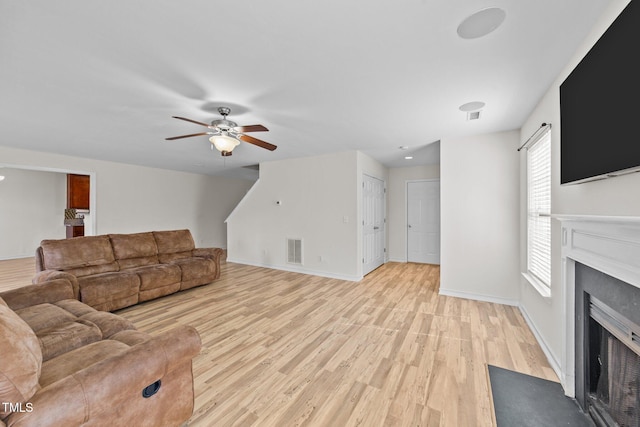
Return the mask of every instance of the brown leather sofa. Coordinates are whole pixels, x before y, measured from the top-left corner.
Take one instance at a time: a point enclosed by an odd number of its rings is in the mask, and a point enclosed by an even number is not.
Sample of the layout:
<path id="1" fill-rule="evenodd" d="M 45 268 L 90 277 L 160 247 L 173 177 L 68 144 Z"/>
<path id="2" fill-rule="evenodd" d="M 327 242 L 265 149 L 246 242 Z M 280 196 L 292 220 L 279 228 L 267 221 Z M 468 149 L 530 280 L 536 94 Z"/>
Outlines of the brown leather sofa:
<path id="1" fill-rule="evenodd" d="M 113 234 L 57 240 L 43 240 L 36 251 L 36 274 L 32 283 L 43 283 L 56 278 L 64 278 L 72 283 L 77 299 L 100 311 L 112 311 L 193 287 L 210 283 L 219 277 L 222 248 L 196 248 L 190 230 L 184 230 L 158 231 L 129 234 Z"/>
<path id="2" fill-rule="evenodd" d="M 112 313 L 98 311 L 78 301 L 72 283 L 64 279 L 55 279 L 43 284 L 30 285 L 0 294 L 0 426 L 78 426 L 82 425 L 109 426 L 117 425 L 138 426 L 178 426 L 188 420 L 193 411 L 194 398 L 192 360 L 199 352 L 201 347 L 200 337 L 193 327 L 179 326 L 160 335 L 153 336 L 137 331 L 131 322 Z"/>

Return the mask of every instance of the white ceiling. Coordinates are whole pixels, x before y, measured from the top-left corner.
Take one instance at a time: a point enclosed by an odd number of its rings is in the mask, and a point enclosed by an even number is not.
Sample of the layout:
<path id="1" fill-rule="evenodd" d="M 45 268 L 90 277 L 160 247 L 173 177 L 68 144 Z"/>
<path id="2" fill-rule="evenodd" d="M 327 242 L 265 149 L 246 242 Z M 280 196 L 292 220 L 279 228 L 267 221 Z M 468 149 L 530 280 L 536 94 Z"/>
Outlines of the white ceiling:
<path id="1" fill-rule="evenodd" d="M 242 176 L 243 167 L 265 161 L 358 149 L 391 168 L 437 162 L 439 139 L 519 128 L 582 41 L 610 0 L 407 0 L 295 1 L 273 0 L 184 1 L 146 0 L 111 2 L 86 0 L 36 0 L 22 1 L 0 0 L 0 145 L 214 175 Z M 199 126 L 171 118 L 172 114 L 206 122 L 219 118 L 217 106 L 231 106 L 230 119 L 241 125 L 263 124 L 271 131 L 250 134 L 279 146 L 273 153 L 243 142 L 230 158 L 223 159 L 204 136 L 172 141 L 163 138 L 207 130 Z M 503 25 L 485 37 L 469 40 L 459 38 L 455 29 L 464 18 L 486 7 L 500 7 L 507 12 Z M 471 101 L 486 102 L 480 120 L 468 121 L 458 106 Z M 415 157 L 411 162 L 403 159 L 408 153 Z"/>

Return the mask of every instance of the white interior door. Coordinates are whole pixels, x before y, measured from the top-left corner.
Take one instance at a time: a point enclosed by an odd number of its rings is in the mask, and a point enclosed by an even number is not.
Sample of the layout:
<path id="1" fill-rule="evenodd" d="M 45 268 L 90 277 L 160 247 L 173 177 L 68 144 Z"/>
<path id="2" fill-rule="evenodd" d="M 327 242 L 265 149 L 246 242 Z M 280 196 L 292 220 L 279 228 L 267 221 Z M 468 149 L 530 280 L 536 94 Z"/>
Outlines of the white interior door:
<path id="1" fill-rule="evenodd" d="M 435 264 L 440 264 L 440 180 L 435 180 L 407 182 L 407 261 L 412 262 Z"/>
<path id="2" fill-rule="evenodd" d="M 363 179 L 363 274 L 365 275 L 372 271 L 384 263 L 385 255 L 385 194 L 384 181 L 364 174 Z"/>

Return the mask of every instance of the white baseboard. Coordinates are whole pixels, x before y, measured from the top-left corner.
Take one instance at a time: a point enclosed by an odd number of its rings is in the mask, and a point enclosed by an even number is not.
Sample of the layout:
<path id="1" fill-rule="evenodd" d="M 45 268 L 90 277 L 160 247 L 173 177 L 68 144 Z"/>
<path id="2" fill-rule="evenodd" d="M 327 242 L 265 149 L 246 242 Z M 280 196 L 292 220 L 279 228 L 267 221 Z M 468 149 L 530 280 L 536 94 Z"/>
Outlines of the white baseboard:
<path id="1" fill-rule="evenodd" d="M 474 300 L 512 306 L 519 306 L 519 301 L 498 297 L 486 295 L 471 293 L 460 291 L 444 289 L 441 287 L 439 291 L 440 295 L 455 297 Z"/>
<path id="2" fill-rule="evenodd" d="M 311 275 L 354 282 L 358 282 L 362 280 L 363 276 L 356 276 L 337 274 L 327 272 L 311 270 L 303 268 L 290 266 L 279 266 L 257 263 L 239 259 L 231 258 L 227 258 L 227 262 L 254 266 L 278 270 Z"/>
<path id="3" fill-rule="evenodd" d="M 34 258 L 35 256 L 35 250 L 33 253 L 25 255 L 19 255 L 4 257 L 0 257 L 0 261 L 5 260 L 23 259 L 26 258 Z"/>
<path id="4" fill-rule="evenodd" d="M 554 371 L 560 380 L 562 381 L 563 376 L 562 376 L 560 364 L 555 356 L 540 333 L 524 307 L 521 305 L 517 305 L 524 318 L 527 324 L 533 333 L 536 339 L 547 359 L 551 367 Z"/>

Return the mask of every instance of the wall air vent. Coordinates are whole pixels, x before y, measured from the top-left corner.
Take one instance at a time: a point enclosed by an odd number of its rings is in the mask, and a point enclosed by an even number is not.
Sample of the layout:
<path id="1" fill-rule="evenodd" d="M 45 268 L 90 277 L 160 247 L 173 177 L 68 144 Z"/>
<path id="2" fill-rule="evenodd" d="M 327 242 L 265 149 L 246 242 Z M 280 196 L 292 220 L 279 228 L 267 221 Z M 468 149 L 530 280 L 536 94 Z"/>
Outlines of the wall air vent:
<path id="1" fill-rule="evenodd" d="M 302 239 L 297 239 L 287 238 L 287 263 L 302 265 Z"/>

